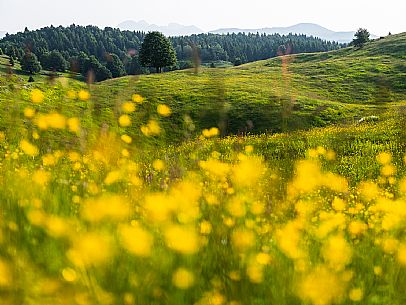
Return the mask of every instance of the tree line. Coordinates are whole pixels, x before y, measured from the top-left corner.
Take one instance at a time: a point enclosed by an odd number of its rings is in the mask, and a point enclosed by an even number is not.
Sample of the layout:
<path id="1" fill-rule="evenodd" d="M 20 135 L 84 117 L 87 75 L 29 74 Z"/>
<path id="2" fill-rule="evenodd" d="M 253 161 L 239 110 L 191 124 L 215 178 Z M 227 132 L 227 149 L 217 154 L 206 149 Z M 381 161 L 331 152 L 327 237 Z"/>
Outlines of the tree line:
<path id="1" fill-rule="evenodd" d="M 302 35 L 293 34 L 285 35 L 247 34 L 243 33 L 222 35 L 214 34 L 203 34 L 168 38 L 178 61 L 171 60 L 160 67 L 148 65 L 144 53 L 144 62 L 142 62 L 141 46 L 147 34 L 139 31 L 123 31 L 109 27 L 103 29 L 93 26 L 80 26 L 72 25 L 68 27 L 56 27 L 52 26 L 33 31 L 28 30 L 12 35 L 8 35 L 0 40 L 0 50 L 14 60 L 32 63 L 33 70 L 38 70 L 38 65 L 33 63 L 38 60 L 41 67 L 48 70 L 64 72 L 68 69 L 85 75 L 91 68 L 97 81 L 121 76 L 148 73 L 155 71 L 159 72 L 165 67 L 169 69 L 180 69 L 193 67 L 194 58 L 198 58 L 204 63 L 210 63 L 218 61 L 227 61 L 236 65 L 277 56 L 288 51 L 293 54 L 298 53 L 328 51 L 340 48 L 340 44 Z M 155 48 L 150 48 L 151 53 Z"/>

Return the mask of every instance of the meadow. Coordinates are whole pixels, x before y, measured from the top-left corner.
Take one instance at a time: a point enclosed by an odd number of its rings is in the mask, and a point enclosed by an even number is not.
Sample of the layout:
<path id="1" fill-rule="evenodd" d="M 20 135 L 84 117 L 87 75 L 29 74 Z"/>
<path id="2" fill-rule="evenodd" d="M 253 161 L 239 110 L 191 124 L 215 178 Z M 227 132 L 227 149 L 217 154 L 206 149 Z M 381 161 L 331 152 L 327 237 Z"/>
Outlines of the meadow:
<path id="1" fill-rule="evenodd" d="M 202 68 L 197 74 L 194 70 L 116 79 L 96 84 L 86 84 L 65 75 L 51 81 L 44 77 L 29 85 L 21 75 L 0 75 L 0 304 L 116 304 L 277 305 L 381 304 L 400 305 L 406 303 L 406 186 L 405 47 L 404 33 L 370 43 L 360 50 L 346 49 L 325 53 L 281 57 L 231 68 Z"/>

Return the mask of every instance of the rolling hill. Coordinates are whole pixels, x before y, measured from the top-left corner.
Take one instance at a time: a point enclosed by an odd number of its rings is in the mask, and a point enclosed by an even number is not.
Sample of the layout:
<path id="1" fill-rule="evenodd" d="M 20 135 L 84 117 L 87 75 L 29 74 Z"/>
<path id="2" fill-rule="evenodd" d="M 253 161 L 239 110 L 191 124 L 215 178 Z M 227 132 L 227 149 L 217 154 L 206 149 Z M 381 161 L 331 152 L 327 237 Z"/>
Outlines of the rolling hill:
<path id="1" fill-rule="evenodd" d="M 132 94 L 139 93 L 149 101 L 140 106 L 135 114 L 133 133 L 139 133 L 139 126 L 149 119 L 151 111 L 157 104 L 164 103 L 170 106 L 173 112 L 170 120 L 166 120 L 162 123 L 166 130 L 172 130 L 164 136 L 169 140 L 181 140 L 194 135 L 196 131 L 219 125 L 223 135 L 247 133 L 280 132 L 306 129 L 340 123 L 350 123 L 358 121 L 363 117 L 374 115 L 379 116 L 395 106 L 403 105 L 406 100 L 406 34 L 404 33 L 369 42 L 361 50 L 351 47 L 330 52 L 292 55 L 265 60 L 230 68 L 201 68 L 197 74 L 193 69 L 166 73 L 124 77 L 94 84 L 90 88 L 98 123 L 113 121 L 121 104 L 131 98 Z M 189 132 L 185 133 L 184 126 L 194 122 Z"/>
<path id="2" fill-rule="evenodd" d="M 103 105 L 104 109 L 114 108 L 117 103 L 130 98 L 134 91 L 146 97 L 151 104 L 166 103 L 172 108 L 174 113 L 171 122 L 174 133 L 183 122 L 186 114 L 194 120 L 197 130 L 213 126 L 221 126 L 224 134 L 232 134 L 249 132 L 258 133 L 267 131 L 277 132 L 329 125 L 333 123 L 358 121 L 362 117 L 370 115 L 379 115 L 393 106 L 406 101 L 406 35 L 405 33 L 370 42 L 360 50 L 352 47 L 325 53 L 303 54 L 280 57 L 230 68 L 220 69 L 203 68 L 197 75 L 193 70 L 172 72 L 159 75 L 146 75 L 135 78 L 129 77 L 106 81 L 94 86 L 94 97 Z"/>

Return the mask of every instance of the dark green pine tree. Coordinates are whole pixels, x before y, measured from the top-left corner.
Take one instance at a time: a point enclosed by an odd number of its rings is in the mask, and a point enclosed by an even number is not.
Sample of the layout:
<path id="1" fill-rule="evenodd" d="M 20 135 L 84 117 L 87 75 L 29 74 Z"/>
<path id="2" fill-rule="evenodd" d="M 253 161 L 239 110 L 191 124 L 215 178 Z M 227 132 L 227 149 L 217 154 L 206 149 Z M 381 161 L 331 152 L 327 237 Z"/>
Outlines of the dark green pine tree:
<path id="1" fill-rule="evenodd" d="M 111 72 L 103 65 L 98 61 L 96 57 L 92 55 L 92 56 L 85 60 L 83 68 L 82 75 L 87 77 L 89 73 L 93 73 L 95 77 L 96 81 L 102 81 L 111 78 L 112 76 Z"/>
<path id="2" fill-rule="evenodd" d="M 54 50 L 49 53 L 45 54 L 44 57 L 41 62 L 42 66 L 46 69 L 54 71 L 63 72 L 66 70 L 68 65 L 66 61 L 60 52 L 56 50 Z"/>
<path id="3" fill-rule="evenodd" d="M 22 58 L 20 63 L 21 65 L 21 69 L 31 74 L 38 73 L 42 68 L 40 63 L 37 58 L 37 57 L 34 53 L 28 52 L 26 52 L 24 56 Z"/>
<path id="4" fill-rule="evenodd" d="M 128 62 L 126 69 L 128 74 L 131 75 L 137 75 L 142 74 L 142 67 L 138 56 L 132 56 Z"/>
<path id="5" fill-rule="evenodd" d="M 123 76 L 127 73 L 126 72 L 123 64 L 119 57 L 115 54 L 108 54 L 107 57 L 107 62 L 106 66 L 109 71 L 110 71 L 113 78 L 115 78 Z"/>
<path id="6" fill-rule="evenodd" d="M 145 37 L 143 42 L 141 46 L 140 55 L 139 54 L 141 64 L 146 67 L 154 67 L 157 73 L 162 72 L 162 67 L 170 67 L 176 65 L 177 61 L 175 51 L 171 43 L 162 33 L 158 32 L 149 32 Z"/>
<path id="7" fill-rule="evenodd" d="M 362 47 L 365 43 L 369 41 L 370 34 L 367 29 L 359 28 L 355 34 L 355 38 L 353 39 L 352 44 L 356 47 Z"/>

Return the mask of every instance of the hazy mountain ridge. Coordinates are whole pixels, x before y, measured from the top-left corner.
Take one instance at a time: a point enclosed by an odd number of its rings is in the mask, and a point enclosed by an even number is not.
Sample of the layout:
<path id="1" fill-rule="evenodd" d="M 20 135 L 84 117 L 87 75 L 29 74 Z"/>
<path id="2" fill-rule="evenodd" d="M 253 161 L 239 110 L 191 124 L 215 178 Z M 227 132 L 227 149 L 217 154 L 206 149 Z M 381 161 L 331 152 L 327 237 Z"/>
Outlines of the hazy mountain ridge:
<path id="1" fill-rule="evenodd" d="M 291 33 L 296 34 L 303 34 L 309 36 L 317 37 L 329 41 L 335 41 L 341 43 L 346 43 L 351 42 L 354 37 L 355 31 L 333 31 L 317 24 L 311 23 L 300 23 L 295 25 L 286 27 L 269 27 L 253 29 L 229 28 L 222 28 L 211 31 L 209 33 L 217 34 L 238 33 L 251 33 L 287 35 Z M 188 35 L 206 33 L 203 30 L 193 25 L 186 26 L 176 23 L 171 23 L 165 26 L 161 26 L 149 23 L 143 20 L 139 21 L 128 20 L 121 23 L 117 26 L 120 30 L 141 31 L 147 32 L 152 31 L 159 31 L 168 36 L 186 36 Z M 372 34 L 370 38 L 377 38 L 377 36 Z"/>
<path id="2" fill-rule="evenodd" d="M 157 31 L 161 32 L 167 36 L 179 36 L 195 34 L 203 33 L 204 31 L 197 27 L 193 25 L 187 26 L 176 23 L 171 23 L 165 26 L 161 26 L 154 24 L 150 24 L 144 20 L 138 21 L 129 20 L 121 23 L 117 26 L 120 30 L 141 31 L 147 32 L 152 31 Z"/>
<path id="3" fill-rule="evenodd" d="M 277 34 L 285 35 L 290 33 L 303 34 L 310 36 L 318 37 L 322 39 L 332 41 L 336 41 L 340 43 L 346 43 L 351 42 L 354 36 L 355 31 L 342 32 L 336 32 L 328 29 L 319 25 L 311 23 L 300 23 L 295 25 L 287 27 L 274 27 L 268 28 L 250 29 L 228 28 L 220 29 L 212 31 L 209 33 L 219 34 L 236 33 L 240 32 L 249 33 L 254 33 Z M 376 38 L 377 36 L 371 34 L 371 38 Z"/>

